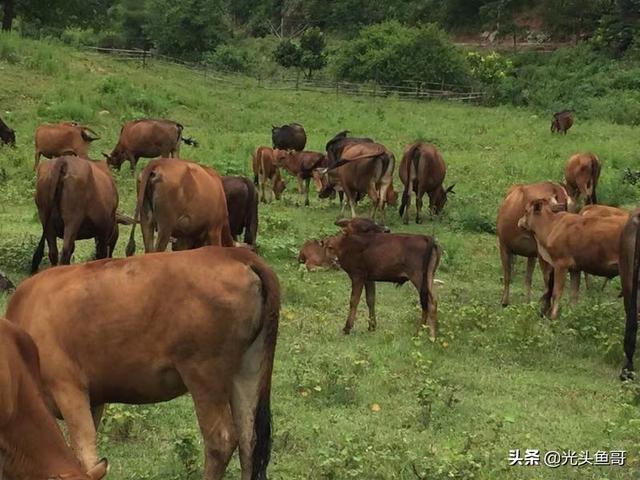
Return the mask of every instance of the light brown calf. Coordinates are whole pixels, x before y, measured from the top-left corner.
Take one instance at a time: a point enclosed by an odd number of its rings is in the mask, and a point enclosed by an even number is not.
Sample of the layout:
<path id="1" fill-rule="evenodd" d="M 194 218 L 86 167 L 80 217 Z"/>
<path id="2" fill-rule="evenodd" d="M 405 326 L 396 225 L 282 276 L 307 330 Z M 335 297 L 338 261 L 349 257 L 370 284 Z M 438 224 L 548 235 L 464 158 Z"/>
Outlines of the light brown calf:
<path id="1" fill-rule="evenodd" d="M 330 237 L 326 239 L 316 240 L 310 240 L 304 243 L 297 258 L 298 262 L 305 264 L 308 270 L 313 270 L 321 268 L 338 268 L 337 259 L 328 252 L 326 243 L 335 237 Z"/>
<path id="2" fill-rule="evenodd" d="M 48 158 L 52 158 L 67 155 L 73 155 L 88 158 L 89 145 L 100 137 L 88 127 L 79 125 L 72 122 L 62 122 L 57 124 L 45 124 L 38 126 L 35 132 L 35 159 L 34 168 L 37 168 L 41 156 Z"/>
<path id="3" fill-rule="evenodd" d="M 266 197 L 271 197 L 266 193 L 269 189 L 267 184 L 270 184 L 274 199 L 279 200 L 287 184 L 282 180 L 278 166 L 288 154 L 285 150 L 273 149 L 266 146 L 260 146 L 252 155 L 252 168 L 254 175 L 254 184 L 260 188 L 260 200 L 266 203 L 271 200 Z"/>
<path id="4" fill-rule="evenodd" d="M 579 153 L 574 155 L 569 158 L 565 166 L 565 180 L 567 190 L 570 196 L 577 200 L 582 196 L 588 204 L 597 204 L 597 198 L 596 190 L 601 170 L 601 165 L 599 159 L 595 154 L 587 152 L 588 153 Z"/>

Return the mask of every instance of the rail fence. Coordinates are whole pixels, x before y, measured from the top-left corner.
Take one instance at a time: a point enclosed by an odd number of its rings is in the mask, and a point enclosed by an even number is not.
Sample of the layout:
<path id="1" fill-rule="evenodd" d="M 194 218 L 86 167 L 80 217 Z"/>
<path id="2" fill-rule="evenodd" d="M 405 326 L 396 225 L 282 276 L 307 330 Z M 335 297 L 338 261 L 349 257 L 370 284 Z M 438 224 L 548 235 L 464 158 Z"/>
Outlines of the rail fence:
<path id="1" fill-rule="evenodd" d="M 235 73 L 215 70 L 203 63 L 193 63 L 159 54 L 151 51 L 138 49 L 121 49 L 97 47 L 85 47 L 90 51 L 111 56 L 120 60 L 135 62 L 145 68 L 153 62 L 176 65 L 202 75 L 204 79 L 244 87 L 249 85 L 272 90 L 302 90 L 345 95 L 377 97 L 394 97 L 410 100 L 427 100 L 438 99 L 462 102 L 480 103 L 485 97 L 487 92 L 480 91 L 470 86 L 443 83 L 408 81 L 401 85 L 385 85 L 374 82 L 360 83 L 315 79 L 308 79 L 280 77 L 252 77 Z"/>

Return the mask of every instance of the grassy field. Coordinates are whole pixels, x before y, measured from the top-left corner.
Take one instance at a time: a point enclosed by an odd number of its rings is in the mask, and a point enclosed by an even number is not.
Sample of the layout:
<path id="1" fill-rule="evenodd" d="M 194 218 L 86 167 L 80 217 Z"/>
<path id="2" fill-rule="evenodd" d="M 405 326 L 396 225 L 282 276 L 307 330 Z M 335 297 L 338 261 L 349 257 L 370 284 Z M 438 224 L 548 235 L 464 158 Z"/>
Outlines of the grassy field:
<path id="1" fill-rule="evenodd" d="M 327 139 L 343 128 L 375 138 L 400 155 L 405 145 L 419 138 L 438 144 L 449 167 L 446 184 L 456 183 L 456 192 L 440 218 L 427 220 L 423 225 L 402 226 L 396 211 L 389 211 L 386 222 L 393 231 L 435 234 L 445 251 L 438 275 L 440 335 L 437 341 L 412 336 L 414 322 L 420 315 L 418 295 L 411 286 L 380 285 L 378 297 L 378 332 L 367 333 L 364 303 L 354 333 L 348 338 L 340 333 L 347 313 L 349 283 L 346 274 L 335 271 L 308 273 L 296 264 L 297 249 L 305 240 L 335 232 L 337 206 L 313 198 L 310 208 L 301 207 L 292 180 L 283 200 L 260 209 L 259 250 L 278 273 L 284 294 L 273 390 L 274 442 L 270 476 L 274 479 L 637 479 L 640 475 L 640 388 L 637 383 L 622 385 L 617 378 L 622 359 L 621 337 L 623 314 L 617 278 L 603 290 L 585 291 L 575 309 L 566 304 L 557 323 L 539 319 L 536 304 L 523 304 L 523 260 L 519 262 L 510 308 L 500 308 L 501 273 L 495 235 L 495 213 L 506 190 L 512 183 L 561 179 L 564 160 L 577 150 L 596 151 L 604 165 L 599 196 L 602 202 L 630 207 L 640 200 L 638 188 L 621 182 L 624 167 L 638 168 L 637 129 L 581 119 L 566 137 L 549 135 L 549 121 L 524 110 L 337 96 L 331 94 L 264 90 L 251 84 L 232 86 L 208 80 L 172 66 L 153 63 L 147 68 L 57 46 L 0 35 L 0 116 L 17 131 L 18 149 L 0 148 L 0 265 L 16 282 L 24 278 L 40 231 L 32 196 L 34 183 L 32 133 L 39 122 L 73 119 L 90 124 L 103 136 L 92 148 L 93 158 L 114 147 L 122 121 L 142 116 L 169 117 L 185 124 L 185 134 L 201 141 L 198 149 L 183 147 L 182 156 L 215 166 L 222 173 L 249 174 L 250 153 L 257 145 L 270 143 L 270 125 L 298 121 L 308 129 L 309 149 L 322 150 Z M 111 480 L 199 477 L 201 465 L 200 439 L 189 397 L 163 404 L 137 407 L 110 406 L 100 437 L 100 452 L 111 460 Z M 626 467 L 508 467 L 508 451 L 515 448 L 549 450 L 627 450 Z M 133 211 L 134 179 L 126 168 L 116 174 L 122 211 Z M 79 242 L 75 262 L 91 259 L 93 242 Z M 128 227 L 122 229 L 116 256 L 123 256 Z M 235 458 L 226 478 L 237 478 L 239 469 Z M 542 281 L 536 272 L 534 286 L 539 293 Z M 1 311 L 8 298 L 0 296 Z"/>

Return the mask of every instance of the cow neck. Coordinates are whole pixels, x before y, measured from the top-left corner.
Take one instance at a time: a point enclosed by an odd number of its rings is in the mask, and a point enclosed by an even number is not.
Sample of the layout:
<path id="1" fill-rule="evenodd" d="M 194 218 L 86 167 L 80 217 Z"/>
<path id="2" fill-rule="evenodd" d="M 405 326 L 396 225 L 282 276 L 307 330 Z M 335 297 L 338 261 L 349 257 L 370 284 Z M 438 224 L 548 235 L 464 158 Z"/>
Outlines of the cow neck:
<path id="1" fill-rule="evenodd" d="M 65 445 L 58 449 L 52 445 L 48 445 L 44 448 L 40 448 L 36 451 L 28 448 L 28 453 L 24 453 L 25 448 L 16 447 L 12 448 L 0 443 L 0 472 L 12 473 L 11 480 L 85 480 L 86 476 L 79 472 L 79 465 L 68 460 L 69 453 Z"/>
<path id="2" fill-rule="evenodd" d="M 547 242 L 548 237 L 555 226 L 556 221 L 559 219 L 560 215 L 547 212 L 540 215 L 546 217 L 543 219 L 541 218 L 536 221 L 536 224 L 532 230 L 531 230 L 538 244 L 546 248 Z"/>

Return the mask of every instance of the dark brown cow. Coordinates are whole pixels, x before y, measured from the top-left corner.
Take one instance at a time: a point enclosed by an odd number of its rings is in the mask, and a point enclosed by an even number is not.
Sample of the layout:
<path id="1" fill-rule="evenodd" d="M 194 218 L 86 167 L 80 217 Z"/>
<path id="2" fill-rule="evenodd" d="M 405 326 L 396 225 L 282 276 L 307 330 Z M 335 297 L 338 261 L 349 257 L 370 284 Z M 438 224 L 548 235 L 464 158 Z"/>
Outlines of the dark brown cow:
<path id="1" fill-rule="evenodd" d="M 549 312 L 552 319 L 557 318 L 567 272 L 571 272 L 572 294 L 572 302 L 577 301 L 581 271 L 593 275 L 612 278 L 618 275 L 618 268 L 620 245 L 620 235 L 627 219 L 623 216 L 595 217 L 584 216 L 563 211 L 556 213 L 553 202 L 548 199 L 541 199 L 529 203 L 523 216 L 518 222 L 518 226 L 529 231 L 534 235 L 538 248 L 538 254 L 551 268 L 552 276 L 549 278 L 544 298 L 543 312 Z"/>
<path id="2" fill-rule="evenodd" d="M 626 362 L 621 373 L 621 380 L 627 380 L 635 377 L 633 359 L 636 347 L 638 324 L 638 304 L 640 268 L 640 209 L 636 209 L 629 217 L 622 231 L 620 238 L 620 249 L 619 266 L 626 319 L 624 339 L 624 347 Z"/>
<path id="3" fill-rule="evenodd" d="M 181 250 L 201 247 L 205 245 L 226 246 L 233 246 L 233 239 L 231 235 L 225 194 L 221 178 L 216 171 L 208 167 L 190 161 L 166 158 L 151 160 L 141 173 L 135 214 L 134 218 L 140 221 L 146 253 L 165 251 L 172 237 L 176 240 L 173 245 L 175 249 Z M 135 252 L 135 224 L 133 225 L 126 251 L 128 257 Z M 159 235 L 153 244 L 156 229 Z"/>
<path id="4" fill-rule="evenodd" d="M 235 449 L 239 444 L 241 480 L 265 480 L 269 461 L 271 440 L 270 395 L 280 307 L 280 291 L 277 277 L 261 258 L 245 248 L 204 247 L 196 250 L 159 253 L 49 269 L 22 282 L 8 303 L 7 318 L 31 335 L 43 359 L 42 374 L 48 403 L 66 422 L 72 447 L 84 466 L 93 466 L 97 460 L 96 429 L 103 406 L 107 403 L 141 404 L 163 402 L 190 392 L 204 442 L 204 480 L 220 480 Z"/>
<path id="5" fill-rule="evenodd" d="M 431 337 L 435 338 L 437 334 L 437 305 L 434 287 L 434 278 L 441 256 L 441 250 L 433 237 L 418 235 L 385 233 L 389 230 L 367 219 L 358 218 L 350 220 L 340 220 L 335 224 L 344 229 L 341 234 L 327 241 L 328 252 L 337 257 L 340 267 L 350 276 L 352 287 L 349 314 L 343 332 L 349 334 L 355 322 L 357 308 L 364 286 L 366 293 L 366 300 L 369 310 L 369 331 L 376 330 L 375 302 L 375 282 L 389 282 L 400 284 L 410 280 L 419 292 L 422 309 L 422 325 L 429 327 Z M 419 322 L 416 330 L 420 329 Z"/>
<path id="6" fill-rule="evenodd" d="M 338 266 L 337 259 L 329 254 L 326 243 L 335 237 L 330 237 L 326 239 L 316 240 L 310 240 L 304 243 L 297 258 L 298 262 L 304 264 L 308 270 L 313 270 L 321 268 L 337 268 Z"/>
<path id="7" fill-rule="evenodd" d="M 509 305 L 509 292 L 513 267 L 514 256 L 522 256 L 527 258 L 527 268 L 525 280 L 526 290 L 526 301 L 530 302 L 532 278 L 536 259 L 538 255 L 537 245 L 535 239 L 531 233 L 518 227 L 518 221 L 525 213 L 527 205 L 532 201 L 545 198 L 553 198 L 560 204 L 566 205 L 569 210 L 573 210 L 573 202 L 566 190 L 562 185 L 550 182 L 544 182 L 533 184 L 517 184 L 511 187 L 499 208 L 496 225 L 503 274 L 504 286 L 502 298 L 502 306 Z"/>
<path id="8" fill-rule="evenodd" d="M 366 137 L 349 137 L 349 131 L 345 130 L 345 131 L 340 132 L 327 142 L 325 149 L 327 153 L 328 166 L 332 168 L 336 167 L 341 158 L 342 153 L 345 148 L 350 145 L 360 143 L 373 143 L 373 139 Z"/>
<path id="9" fill-rule="evenodd" d="M 237 240 L 244 231 L 244 237 L 243 242 L 248 245 L 255 247 L 258 228 L 258 201 L 256 189 L 249 179 L 239 176 L 223 176 L 222 181 L 226 197 L 231 235 Z"/>
<path id="10" fill-rule="evenodd" d="M 601 171 L 601 165 L 597 156 L 592 153 L 588 152 L 586 153 L 579 153 L 572 156 L 568 159 L 565 168 L 565 180 L 568 193 L 576 200 L 582 196 L 588 204 L 593 204 L 597 203 L 597 199 L 596 190 Z"/>
<path id="11" fill-rule="evenodd" d="M 329 170 L 325 171 L 323 167 L 313 170 L 313 178 L 316 189 L 320 195 L 326 188 L 327 192 L 321 194 L 321 198 L 335 198 L 335 192 L 339 197 L 339 201 L 341 209 L 340 216 L 344 216 L 344 212 L 346 205 L 344 201 L 344 192 L 340 183 L 340 176 L 337 169 Z M 387 205 L 396 206 L 398 199 L 398 195 L 391 182 L 388 188 L 386 195 L 386 201 Z M 363 195 L 358 193 L 355 200 L 356 204 L 360 201 Z"/>
<path id="12" fill-rule="evenodd" d="M 127 159 L 130 163 L 131 170 L 134 172 L 139 158 L 170 157 L 179 158 L 181 142 L 194 146 L 198 145 L 196 141 L 190 138 L 182 138 L 183 125 L 170 120 L 160 119 L 142 119 L 128 122 L 123 125 L 118 142 L 110 155 L 104 154 L 109 165 L 119 170 Z"/>
<path id="13" fill-rule="evenodd" d="M 35 164 L 34 168 L 37 168 L 41 154 L 47 158 L 51 158 L 69 155 L 73 155 L 84 158 L 88 158 L 89 147 L 92 142 L 100 138 L 95 132 L 88 127 L 80 125 L 74 122 L 62 122 L 57 124 L 44 124 L 37 127 L 35 134 Z"/>
<path id="14" fill-rule="evenodd" d="M 260 200 L 265 203 L 270 201 L 266 192 L 269 191 L 269 183 L 271 186 L 271 190 L 276 200 L 279 200 L 286 186 L 285 182 L 281 177 L 280 171 L 277 166 L 287 154 L 286 150 L 275 149 L 265 146 L 260 146 L 252 155 L 252 168 L 254 175 L 254 184 L 260 188 Z"/>
<path id="15" fill-rule="evenodd" d="M 43 232 L 38 246 L 33 256 L 31 272 L 35 273 L 38 269 L 44 253 L 44 244 L 46 239 L 51 265 L 58 265 L 58 251 L 56 238 L 63 238 L 63 247 L 60 262 L 69 265 L 75 246 L 75 240 L 95 238 L 97 259 L 111 257 L 118 238 L 118 229 L 116 214 L 119 199 L 116 187 L 106 162 L 92 161 L 73 156 L 64 156 L 38 165 L 35 199 Z"/>
<path id="16" fill-rule="evenodd" d="M 551 133 L 562 133 L 566 135 L 567 131 L 572 127 L 573 123 L 573 117 L 571 112 L 567 110 L 562 110 L 564 111 L 554 113 L 551 125 Z"/>
<path id="17" fill-rule="evenodd" d="M 313 177 L 313 170 L 328 167 L 326 155 L 318 152 L 304 151 L 299 152 L 293 151 L 289 151 L 286 155 L 277 157 L 276 167 L 283 168 L 296 177 L 298 184 L 298 192 L 303 195 L 305 199 L 305 206 L 309 206 L 309 186 L 310 182 Z"/>
<path id="18" fill-rule="evenodd" d="M 0 141 L 5 144 L 14 147 L 16 146 L 16 142 L 15 131 L 12 129 L 0 118 Z"/>
<path id="19" fill-rule="evenodd" d="M 42 480 L 46 479 L 99 480 L 107 474 L 107 461 L 103 460 L 85 474 L 70 448 L 66 445 L 63 435 L 45 403 L 41 387 L 42 383 L 38 351 L 31 337 L 22 329 L 0 317 L 0 477 L 4 475 L 9 480 Z"/>
<path id="20" fill-rule="evenodd" d="M 280 127 L 272 126 L 272 145 L 274 149 L 303 151 L 306 145 L 307 138 L 306 137 L 306 133 L 303 126 L 297 123 L 292 123 L 288 125 L 284 125 Z"/>
<path id="21" fill-rule="evenodd" d="M 445 189 L 443 184 L 446 173 L 446 165 L 439 151 L 434 145 L 421 143 L 414 143 L 405 150 L 399 169 L 400 178 L 404 186 L 404 190 L 400 210 L 400 215 L 406 225 L 409 221 L 409 208 L 411 204 L 411 192 L 416 193 L 416 223 L 422 223 L 421 211 L 422 207 L 422 197 L 426 192 L 429 197 L 429 208 L 435 214 L 439 214 L 444 207 L 449 193 L 453 193 L 454 184 Z"/>

